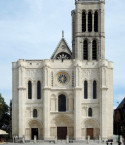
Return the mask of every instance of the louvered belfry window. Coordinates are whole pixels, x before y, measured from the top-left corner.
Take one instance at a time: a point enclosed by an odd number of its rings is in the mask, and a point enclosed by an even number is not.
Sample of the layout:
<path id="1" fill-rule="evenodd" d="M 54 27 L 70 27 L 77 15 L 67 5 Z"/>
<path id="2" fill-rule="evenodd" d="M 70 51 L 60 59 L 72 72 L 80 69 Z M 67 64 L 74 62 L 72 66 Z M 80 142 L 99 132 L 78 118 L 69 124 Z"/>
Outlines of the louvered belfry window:
<path id="1" fill-rule="evenodd" d="M 97 45 L 96 40 L 93 40 L 92 45 L 92 58 L 93 60 L 97 60 Z"/>
<path id="2" fill-rule="evenodd" d="M 92 32 L 92 13 L 90 12 L 88 12 L 88 32 Z"/>
<path id="3" fill-rule="evenodd" d="M 98 32 L 98 13 L 99 12 L 95 11 L 94 16 L 94 31 L 97 32 Z"/>
<path id="4" fill-rule="evenodd" d="M 86 15 L 85 11 L 83 11 L 82 16 L 82 32 L 85 32 L 86 30 Z"/>
<path id="5" fill-rule="evenodd" d="M 83 46 L 83 58 L 84 60 L 88 60 L 88 44 L 87 40 L 85 40 Z"/>

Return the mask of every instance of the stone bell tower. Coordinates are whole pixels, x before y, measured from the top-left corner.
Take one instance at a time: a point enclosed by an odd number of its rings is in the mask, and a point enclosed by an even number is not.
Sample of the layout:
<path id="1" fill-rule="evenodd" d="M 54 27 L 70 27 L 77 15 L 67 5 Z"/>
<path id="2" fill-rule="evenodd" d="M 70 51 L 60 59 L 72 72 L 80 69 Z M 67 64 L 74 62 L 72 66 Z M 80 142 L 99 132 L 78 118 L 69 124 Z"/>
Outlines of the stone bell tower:
<path id="1" fill-rule="evenodd" d="M 76 5 L 76 9 L 72 11 L 72 40 L 73 54 L 73 58 L 76 59 L 90 61 L 97 61 L 101 59 L 105 59 L 105 37 L 104 18 L 104 10 L 105 0 L 76 0 L 75 5 Z"/>
<path id="2" fill-rule="evenodd" d="M 75 3 L 76 6 L 72 13 L 72 57 L 75 61 L 79 61 L 82 65 L 78 68 L 81 69 L 81 84 L 84 84 L 83 90 L 81 91 L 84 95 L 84 99 L 81 106 L 84 108 L 87 106 L 88 108 L 92 105 L 93 111 L 97 116 L 92 118 L 93 119 L 97 120 L 99 128 L 98 132 L 102 139 L 111 138 L 112 138 L 113 134 L 113 100 L 113 63 L 105 59 L 105 23 L 104 19 L 105 13 L 104 14 L 105 6 L 105 0 L 76 0 Z M 84 129 L 83 134 L 83 136 L 88 136 L 87 130 L 89 130 L 91 125 L 89 125 Z M 96 89 L 98 90 L 94 91 L 94 81 L 95 81 L 97 85 Z M 95 91 L 96 95 L 97 93 L 97 98 L 92 97 Z M 96 110 L 94 105 L 98 105 L 98 110 L 97 108 Z M 77 104 L 76 106 L 76 110 L 80 110 L 81 109 L 77 109 Z M 88 116 L 88 123 L 90 118 Z M 85 93 L 86 95 L 88 97 L 85 97 Z M 76 124 L 80 124 L 80 121 L 79 123 Z M 78 96 L 77 99 L 78 101 Z"/>

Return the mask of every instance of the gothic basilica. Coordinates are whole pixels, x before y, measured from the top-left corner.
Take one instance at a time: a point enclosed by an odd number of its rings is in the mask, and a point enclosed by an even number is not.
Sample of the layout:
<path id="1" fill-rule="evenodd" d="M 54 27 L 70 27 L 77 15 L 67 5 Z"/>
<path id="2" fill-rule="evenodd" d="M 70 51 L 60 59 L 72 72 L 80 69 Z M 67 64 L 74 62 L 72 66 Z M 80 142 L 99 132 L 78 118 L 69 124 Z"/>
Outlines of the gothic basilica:
<path id="1" fill-rule="evenodd" d="M 91 139 L 98 139 L 99 135 L 103 139 L 112 138 L 113 134 L 113 63 L 105 58 L 105 36 L 104 21 L 105 13 L 104 15 L 105 0 L 75 0 L 75 9 L 71 11 L 72 21 L 72 52 L 69 47 L 63 35 L 57 47 L 55 50 L 50 59 L 42 60 L 28 60 L 20 59 L 16 62 L 12 62 L 12 84 L 13 88 L 12 91 L 13 95 L 12 102 L 12 132 L 13 136 L 25 137 L 25 140 L 32 140 L 36 135 L 38 140 L 51 140 L 56 137 L 59 139 L 66 139 L 67 135 L 69 139 L 80 140 L 85 140 L 89 135 Z"/>

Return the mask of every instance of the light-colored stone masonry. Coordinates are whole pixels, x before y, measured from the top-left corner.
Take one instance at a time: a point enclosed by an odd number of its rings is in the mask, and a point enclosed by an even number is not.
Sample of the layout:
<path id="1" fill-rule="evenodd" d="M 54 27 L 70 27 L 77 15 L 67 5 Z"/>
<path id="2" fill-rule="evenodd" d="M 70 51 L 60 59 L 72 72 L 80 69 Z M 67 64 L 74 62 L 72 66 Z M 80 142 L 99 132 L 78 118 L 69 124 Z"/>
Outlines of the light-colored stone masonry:
<path id="1" fill-rule="evenodd" d="M 104 21 L 104 1 L 98 1 L 91 2 L 83 0 L 84 1 L 76 1 L 76 9 L 72 11 L 72 17 L 73 31 L 72 36 L 73 52 L 71 52 L 64 38 L 62 38 L 60 42 L 51 59 L 45 60 L 25 60 L 21 59 L 16 62 L 13 62 L 12 67 L 12 83 L 13 87 L 12 110 L 12 128 L 13 136 L 25 137 L 26 140 L 32 140 L 32 128 L 38 129 L 38 139 L 51 140 L 58 136 L 57 127 L 67 127 L 67 134 L 70 139 L 81 140 L 85 140 L 87 137 L 88 131 L 90 128 L 93 139 L 98 139 L 100 135 L 102 139 L 112 138 L 113 134 L 113 63 L 105 59 L 105 44 Z M 97 10 L 99 15 L 98 26 L 98 32 L 93 32 L 95 31 L 89 32 L 87 31 L 83 33 L 81 30 L 81 19 L 83 10 L 85 10 L 86 14 L 91 10 L 93 15 L 95 10 Z M 59 109 L 59 97 L 62 93 L 66 98 L 66 111 L 60 112 Z M 89 43 L 88 46 L 88 60 L 83 60 L 83 44 L 85 39 L 87 39 Z M 92 60 L 92 41 L 96 39 L 97 45 L 97 60 Z M 56 59 L 57 54 L 64 52 L 71 56 L 72 55 L 72 59 Z M 32 85 L 32 99 L 28 99 L 28 82 L 31 81 Z M 41 99 L 37 99 L 37 82 L 40 81 L 41 85 Z M 87 81 L 88 85 L 88 98 L 84 100 L 84 82 Z M 97 84 L 96 89 L 96 99 L 93 99 L 93 81 L 96 81 Z M 37 111 L 37 117 L 33 118 L 33 111 L 35 108 Z M 92 110 L 92 116 L 88 116 L 88 111 L 90 107 Z M 60 81 L 64 81 L 66 75 L 66 82 L 67 83 L 61 84 Z M 65 76 L 59 80 L 59 75 L 65 75 Z M 64 57 L 63 55 L 60 57 Z"/>

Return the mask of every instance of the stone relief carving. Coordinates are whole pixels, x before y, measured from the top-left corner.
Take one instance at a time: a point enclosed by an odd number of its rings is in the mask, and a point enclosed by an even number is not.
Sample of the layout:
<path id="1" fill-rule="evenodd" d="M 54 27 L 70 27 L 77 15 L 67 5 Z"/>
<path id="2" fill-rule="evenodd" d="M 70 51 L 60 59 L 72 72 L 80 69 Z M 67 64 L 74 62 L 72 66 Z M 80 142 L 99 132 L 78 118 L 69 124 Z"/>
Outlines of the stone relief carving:
<path id="1" fill-rule="evenodd" d="M 73 120 L 69 117 L 65 115 L 59 115 L 55 117 L 51 122 L 51 126 L 54 127 L 59 126 L 63 126 L 72 127 L 73 125 Z"/>

